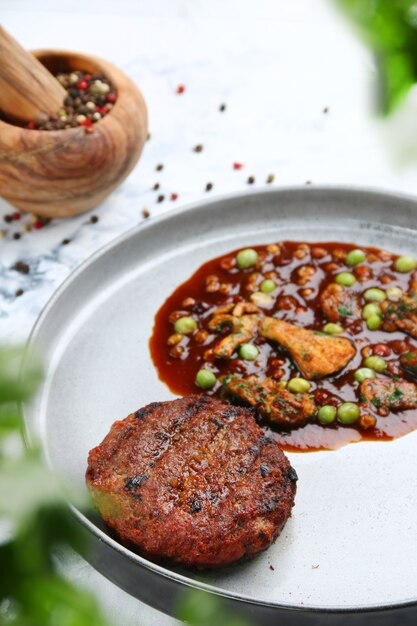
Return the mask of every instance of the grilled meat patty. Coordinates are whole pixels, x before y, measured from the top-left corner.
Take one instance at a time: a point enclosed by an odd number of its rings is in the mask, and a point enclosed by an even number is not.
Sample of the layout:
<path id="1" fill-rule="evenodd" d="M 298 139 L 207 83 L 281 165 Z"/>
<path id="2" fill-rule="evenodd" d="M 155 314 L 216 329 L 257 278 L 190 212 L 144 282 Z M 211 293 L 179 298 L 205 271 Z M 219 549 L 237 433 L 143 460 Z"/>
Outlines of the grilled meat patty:
<path id="1" fill-rule="evenodd" d="M 211 397 L 193 395 L 171 401 L 150 404 L 114 424 L 102 443 L 90 451 L 86 478 L 93 500 L 106 525 L 115 531 L 122 542 L 151 559 L 166 559 L 181 565 L 200 569 L 223 566 L 254 555 L 269 547 L 279 534 L 286 521 L 290 517 L 295 495 L 297 475 L 277 443 L 265 434 L 257 424 L 250 409 L 232 406 Z"/>

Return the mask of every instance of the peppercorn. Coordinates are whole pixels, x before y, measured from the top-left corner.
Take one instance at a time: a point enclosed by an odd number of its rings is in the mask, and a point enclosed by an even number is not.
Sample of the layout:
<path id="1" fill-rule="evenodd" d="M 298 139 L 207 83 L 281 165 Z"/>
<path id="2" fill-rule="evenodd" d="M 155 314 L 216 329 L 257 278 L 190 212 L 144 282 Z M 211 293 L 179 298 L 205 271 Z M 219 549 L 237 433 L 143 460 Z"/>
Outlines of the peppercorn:
<path id="1" fill-rule="evenodd" d="M 157 202 L 160 203 L 164 201 L 165 197 L 165 196 L 161 194 L 161 196 L 160 194 L 157 198 Z"/>
<path id="2" fill-rule="evenodd" d="M 226 104 L 222 103 L 219 108 L 220 113 L 221 112 L 224 112 L 226 109 Z"/>
<path id="3" fill-rule="evenodd" d="M 194 152 L 199 153 L 203 151 L 203 146 L 201 144 L 197 144 L 194 148 Z"/>
<path id="4" fill-rule="evenodd" d="M 253 176 L 249 176 L 247 180 L 248 185 L 249 184 L 253 184 L 255 182 L 255 178 Z"/>
<path id="5" fill-rule="evenodd" d="M 206 185 L 205 189 L 207 192 L 212 190 L 213 186 L 213 183 L 209 182 Z"/>
<path id="6" fill-rule="evenodd" d="M 30 270 L 30 268 L 28 264 L 22 261 L 17 261 L 13 267 L 14 270 L 18 272 L 26 275 L 29 274 Z"/>
<path id="7" fill-rule="evenodd" d="M 162 171 L 164 167 L 163 164 L 158 164 L 155 169 L 157 170 L 155 171 Z"/>
<path id="8" fill-rule="evenodd" d="M 99 220 L 100 219 L 96 216 L 95 215 L 91 216 L 90 221 L 90 222 L 94 224 L 95 222 L 96 224 Z"/>

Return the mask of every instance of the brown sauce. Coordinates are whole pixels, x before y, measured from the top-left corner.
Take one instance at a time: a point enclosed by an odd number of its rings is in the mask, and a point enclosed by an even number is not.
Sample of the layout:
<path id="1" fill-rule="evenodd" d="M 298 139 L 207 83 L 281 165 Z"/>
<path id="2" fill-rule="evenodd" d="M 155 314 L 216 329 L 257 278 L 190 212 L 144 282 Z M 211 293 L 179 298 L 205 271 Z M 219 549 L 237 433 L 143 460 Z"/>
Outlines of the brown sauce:
<path id="1" fill-rule="evenodd" d="M 236 353 L 229 359 L 207 359 L 207 353 L 222 337 L 208 330 L 207 325 L 213 313 L 218 307 L 230 302 L 248 301 L 252 293 L 259 290 L 259 283 L 266 278 L 275 277 L 278 286 L 273 303 L 267 314 L 309 329 L 322 331 L 327 321 L 320 304 L 320 295 L 338 273 L 346 271 L 354 274 L 358 281 L 350 288 L 356 294 L 361 307 L 365 304 L 362 295 L 365 289 L 398 287 L 407 292 L 413 274 L 394 272 L 393 264 L 397 256 L 375 248 L 361 247 L 366 255 L 366 261 L 354 267 L 348 267 L 344 262 L 347 253 L 359 247 L 352 244 L 330 242 L 310 244 L 286 241 L 278 243 L 279 251 L 274 253 L 269 245 L 252 247 L 258 252 L 259 262 L 255 268 L 239 269 L 234 262 L 237 250 L 207 262 L 171 294 L 157 313 L 150 343 L 151 355 L 159 376 L 172 392 L 181 395 L 203 392 L 195 383 L 196 373 L 206 365 L 218 378 L 228 374 L 247 376 L 254 374 L 260 378 L 270 377 L 280 380 L 287 380 L 299 373 L 287 354 L 276 344 L 258 336 L 253 341 L 260 353 L 255 361 L 242 360 Z M 392 374 L 398 371 L 398 358 L 401 353 L 417 349 L 417 342 L 402 332 L 370 331 L 363 319 L 350 320 L 347 316 L 343 321 L 344 332 L 342 336 L 353 340 L 357 354 L 344 370 L 333 376 L 313 382 L 310 392 L 319 406 L 326 404 L 339 404 L 346 401 L 359 402 L 358 382 L 354 378 L 355 371 L 362 366 L 364 357 L 378 354 L 381 344 L 389 354 L 383 355 Z M 329 425 L 323 425 L 313 418 L 305 425 L 292 430 L 282 429 L 262 420 L 264 425 L 284 449 L 292 451 L 310 451 L 337 448 L 348 443 L 363 440 L 391 440 L 417 429 L 417 409 L 381 415 L 375 410 L 376 426 L 366 430 L 355 424 L 347 426 L 335 422 Z M 169 338 L 173 335 L 175 320 L 183 316 L 193 316 L 199 327 L 192 335 L 185 335 L 177 345 L 168 345 Z M 205 394 L 219 394 L 220 382 Z M 305 275 L 305 266 L 315 269 Z"/>

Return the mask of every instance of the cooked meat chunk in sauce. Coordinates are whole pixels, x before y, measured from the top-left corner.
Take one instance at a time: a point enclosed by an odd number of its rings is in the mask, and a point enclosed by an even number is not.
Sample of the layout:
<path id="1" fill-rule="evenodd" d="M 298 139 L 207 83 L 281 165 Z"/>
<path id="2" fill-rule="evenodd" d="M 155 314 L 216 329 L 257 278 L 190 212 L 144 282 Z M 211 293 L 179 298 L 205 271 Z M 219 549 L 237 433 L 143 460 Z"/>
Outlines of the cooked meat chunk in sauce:
<path id="1" fill-rule="evenodd" d="M 331 322 L 337 322 L 342 321 L 346 318 L 354 320 L 361 318 L 361 311 L 356 294 L 350 289 L 336 283 L 331 283 L 325 288 L 320 297 L 321 308 L 326 318 Z"/>
<path id="2" fill-rule="evenodd" d="M 389 332 L 398 329 L 409 334 L 417 339 L 417 281 L 413 281 L 408 292 L 404 293 L 398 302 L 394 302 L 387 300 L 381 303 L 381 307 L 384 318 L 383 329 Z"/>
<path id="3" fill-rule="evenodd" d="M 318 379 L 325 377 L 340 371 L 349 363 L 356 354 L 356 350 L 352 342 L 345 338 L 319 334 L 314 331 L 298 327 L 288 322 L 270 317 L 266 317 L 261 324 L 260 333 L 264 337 L 277 342 L 287 350 L 296 363 L 302 374 L 309 380 Z"/>
<path id="4" fill-rule="evenodd" d="M 257 306 L 250 303 L 241 302 L 236 305 L 232 304 L 221 308 L 217 310 L 208 325 L 210 330 L 219 332 L 226 328 L 230 330 L 230 334 L 225 337 L 214 347 L 213 352 L 217 358 L 230 358 L 239 346 L 250 341 L 256 334 L 262 317 Z"/>
<path id="5" fill-rule="evenodd" d="M 405 373 L 412 377 L 417 378 L 417 351 L 411 351 L 405 353 L 401 355 L 399 360 L 401 368 L 403 369 Z"/>
<path id="6" fill-rule="evenodd" d="M 417 408 L 417 387 L 414 383 L 403 380 L 396 381 L 390 378 L 384 377 L 380 377 L 372 379 L 367 379 L 360 384 L 360 393 L 363 400 L 373 405 L 374 409 L 387 409 L 399 411 L 408 410 Z"/>
<path id="7" fill-rule="evenodd" d="M 317 408 L 314 402 L 307 393 L 292 393 L 282 387 L 279 382 L 269 378 L 262 381 L 255 376 L 243 378 L 234 376 L 223 381 L 222 394 L 234 401 L 254 407 L 260 415 L 274 423 L 283 426 L 298 426 L 304 424 L 310 417 L 316 413 Z"/>

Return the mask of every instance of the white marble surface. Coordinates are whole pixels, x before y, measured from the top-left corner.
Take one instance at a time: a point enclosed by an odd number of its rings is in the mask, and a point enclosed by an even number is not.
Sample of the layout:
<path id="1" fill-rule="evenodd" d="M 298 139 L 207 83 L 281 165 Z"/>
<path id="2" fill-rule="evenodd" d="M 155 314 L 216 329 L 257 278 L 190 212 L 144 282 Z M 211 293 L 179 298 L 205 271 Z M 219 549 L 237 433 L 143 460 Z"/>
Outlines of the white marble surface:
<path id="1" fill-rule="evenodd" d="M 267 175 L 275 174 L 274 186 L 313 184 L 351 184 L 417 193 L 416 166 L 398 169 L 396 147 L 388 143 L 372 114 L 369 95 L 376 75 L 369 55 L 331 7 L 331 0 L 198 0 L 98 0 L 64 2 L 60 0 L 0 0 L 0 22 L 28 48 L 56 47 L 86 51 L 106 57 L 129 73 L 142 89 L 149 107 L 151 138 L 136 169 L 112 196 L 90 214 L 63 221 L 55 220 L 43 229 L 23 234 L 19 241 L 12 238 L 28 218 L 0 226 L 8 231 L 0 243 L 0 341 L 24 341 L 40 311 L 57 287 L 78 264 L 101 246 L 141 222 L 144 206 L 155 216 L 190 201 L 245 188 L 248 176 L 255 176 L 254 188 L 264 188 Z M 72 555 L 62 565 L 73 579 L 97 592 L 113 624 L 171 625 L 175 622 L 139 603 L 111 585 L 79 558 Z M 28 276 L 17 272 L 12 267 L 18 259 L 30 265 Z M 0 220 L 13 209 L 0 201 Z M 398 136 L 397 127 L 390 123 L 391 139 Z M 184 94 L 176 94 L 178 84 L 186 85 Z M 203 152 L 196 154 L 192 147 L 202 143 Z M 234 161 L 245 164 L 241 170 L 233 170 Z M 213 182 L 213 191 L 205 192 L 207 182 Z M 88 222 L 94 213 L 100 220 L 94 224 Z M 163 172 L 154 171 L 158 162 L 164 165 Z M 170 201 L 170 193 L 178 193 L 178 200 Z M 69 246 L 60 244 L 65 237 L 71 240 Z M 227 104 L 225 113 L 218 110 L 221 103 Z M 166 196 L 164 202 L 156 202 L 159 194 Z M 160 190 L 151 190 L 158 181 Z"/>

